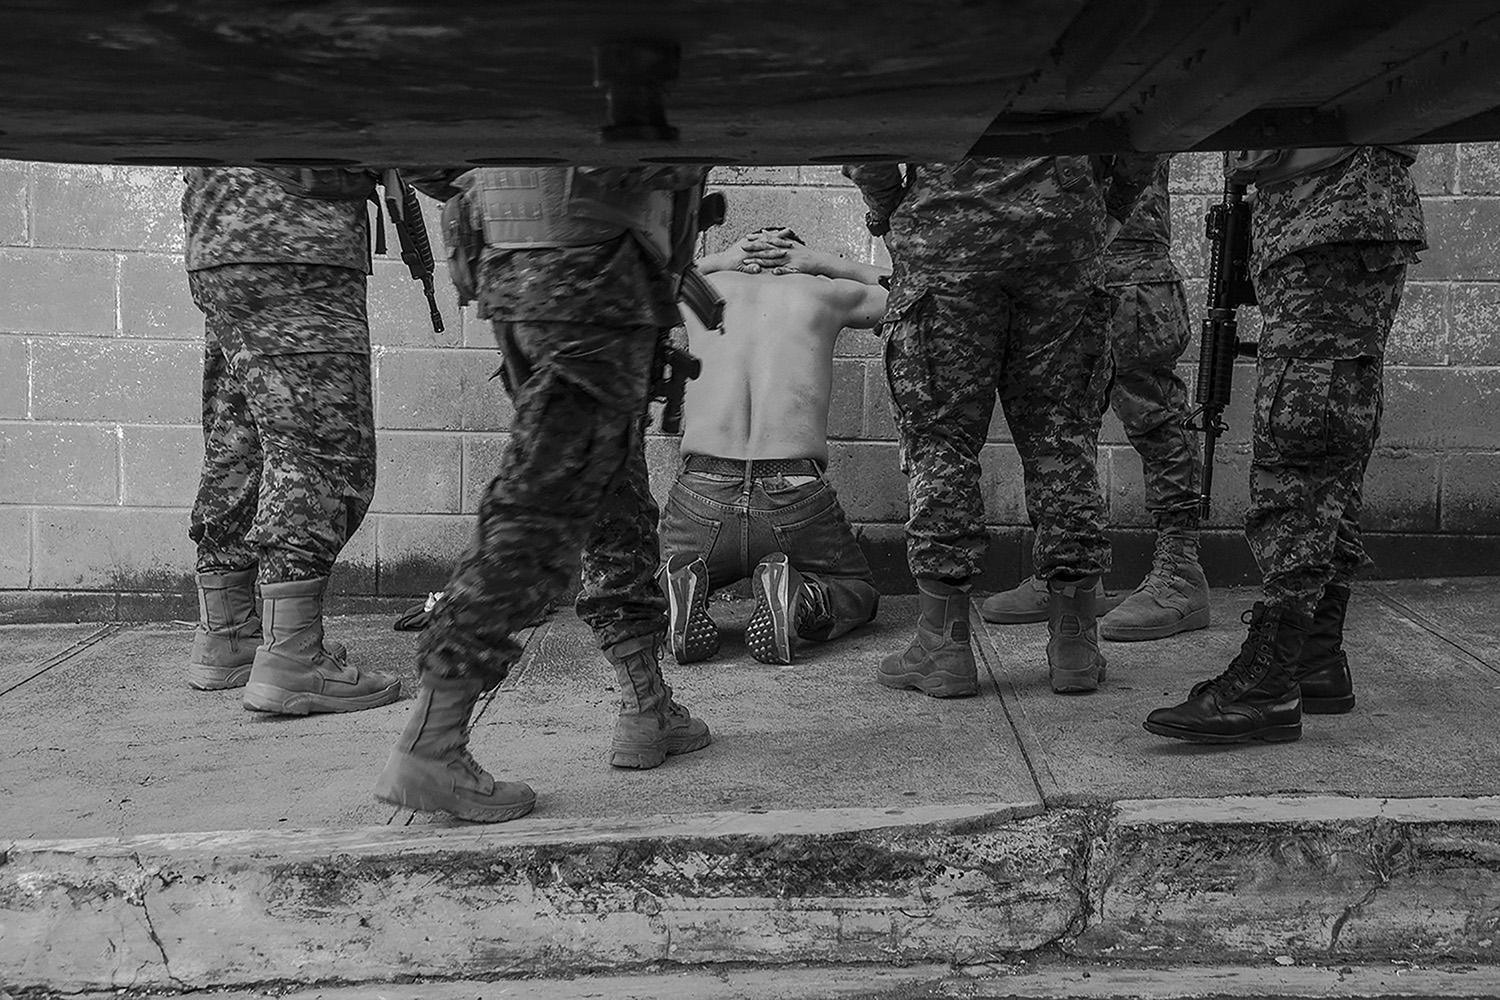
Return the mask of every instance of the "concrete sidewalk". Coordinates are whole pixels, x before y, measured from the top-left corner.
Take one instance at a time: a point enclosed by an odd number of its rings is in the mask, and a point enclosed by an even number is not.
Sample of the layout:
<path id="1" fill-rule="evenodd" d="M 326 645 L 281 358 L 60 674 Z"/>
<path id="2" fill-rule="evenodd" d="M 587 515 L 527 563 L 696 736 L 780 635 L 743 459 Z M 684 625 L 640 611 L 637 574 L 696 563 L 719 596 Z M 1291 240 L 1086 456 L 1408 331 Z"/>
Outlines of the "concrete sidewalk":
<path id="1" fill-rule="evenodd" d="M 1218 961 L 1274 955 L 1500 961 L 1500 798 L 1500 759 L 1492 722 L 1500 713 L 1500 594 L 1493 579 L 1370 583 L 1359 590 L 1348 633 L 1360 706 L 1348 717 L 1308 717 L 1301 743 L 1224 750 L 1159 740 L 1139 727 L 1146 712 L 1222 669 L 1241 639 L 1250 591 L 1217 592 L 1212 629 L 1151 644 L 1108 644 L 1109 682 L 1094 696 L 1053 696 L 1044 676 L 1045 625 L 984 628 L 982 695 L 957 702 L 886 690 L 872 682 L 875 661 L 907 642 L 914 600 L 886 599 L 878 622 L 783 669 L 751 661 L 737 636 L 747 605 L 714 604 L 727 641 L 715 662 L 667 669 L 680 698 L 713 725 L 715 745 L 648 773 L 611 771 L 604 763 L 613 711 L 613 678 L 585 628 L 566 612 L 529 633 L 522 661 L 474 731 L 474 754 L 499 775 L 531 781 L 540 794 L 535 816 L 500 826 L 473 826 L 379 807 L 369 792 L 409 705 L 346 715 L 281 720 L 243 711 L 235 693 L 195 693 L 181 681 L 191 629 L 176 624 L 7 626 L 0 635 L 0 983 L 64 989 L 389 979 L 409 975 L 486 976 L 726 962 L 984 962 L 1045 947 L 1084 957 Z M 360 663 L 400 672 L 412 696 L 414 637 L 373 616 L 329 623 Z"/>

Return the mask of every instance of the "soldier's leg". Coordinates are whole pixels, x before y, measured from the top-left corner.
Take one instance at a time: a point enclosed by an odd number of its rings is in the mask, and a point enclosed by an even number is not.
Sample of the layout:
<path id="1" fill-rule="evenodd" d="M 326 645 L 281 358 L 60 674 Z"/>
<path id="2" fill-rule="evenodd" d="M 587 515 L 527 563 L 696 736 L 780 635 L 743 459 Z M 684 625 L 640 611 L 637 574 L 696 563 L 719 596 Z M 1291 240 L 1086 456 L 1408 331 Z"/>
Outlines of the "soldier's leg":
<path id="1" fill-rule="evenodd" d="M 1228 669 L 1212 682 L 1198 685 L 1183 705 L 1151 713 L 1147 728 L 1176 738 L 1236 742 L 1253 739 L 1290 740 L 1300 737 L 1305 676 L 1319 711 L 1346 711 L 1354 703 L 1340 641 L 1347 590 L 1335 582 L 1340 549 L 1357 544 L 1356 519 L 1363 475 L 1378 432 L 1382 398 L 1382 357 L 1401 294 L 1408 251 L 1397 245 L 1329 245 L 1291 255 L 1267 267 L 1257 279 L 1257 291 L 1265 321 L 1258 358 L 1251 500 L 1245 533 L 1263 573 L 1263 599 L 1253 610 L 1249 637 Z M 1336 598 L 1336 623 L 1320 600 L 1326 595 Z"/>
<path id="2" fill-rule="evenodd" d="M 1049 586 L 1049 673 L 1054 691 L 1091 691 L 1104 678 L 1105 664 L 1098 647 L 1095 588 L 1108 567 L 1110 555 L 1096 465 L 1098 439 L 1108 368 L 1103 319 L 1107 305 L 1097 260 L 1086 260 L 1044 268 L 1019 269 L 1006 279 L 1018 302 L 1012 335 L 1000 381 L 1000 399 L 1023 465 L 1027 506 L 1035 526 L 1034 560 L 1037 578 Z"/>
<path id="3" fill-rule="evenodd" d="M 670 756 L 700 750 L 712 742 L 707 725 L 674 700 L 660 669 L 666 602 L 656 584 L 659 544 L 657 529 L 659 511 L 651 493 L 644 451 L 644 419 L 636 418 L 625 463 L 605 499 L 582 551 L 581 591 L 576 605 L 580 617 L 593 629 L 602 649 L 616 670 L 621 703 L 611 743 L 610 763 L 616 767 L 653 768 Z"/>
<path id="4" fill-rule="evenodd" d="M 512 378 L 514 411 L 510 441 L 480 507 L 476 537 L 455 568 L 419 640 L 418 665 L 423 678 L 418 700 L 375 790 L 381 800 L 415 809 L 447 811 L 470 820 L 497 821 L 523 815 L 534 805 L 534 793 L 521 783 L 496 782 L 466 751 L 470 718 L 483 694 L 499 685 L 522 651 L 513 636 L 546 603 L 565 591 L 578 569 L 583 546 L 608 495 L 627 462 L 645 404 L 657 332 L 652 326 L 623 328 L 559 322 L 495 322 L 496 335 L 531 369 L 527 378 Z"/>
<path id="5" fill-rule="evenodd" d="M 1199 498 L 1198 487 L 1200 459 L 1197 442 L 1185 425 L 1188 409 L 1187 390 L 1175 367 L 1190 339 L 1187 305 L 1181 281 L 1120 285 L 1111 289 L 1114 305 L 1109 330 L 1115 377 L 1110 401 L 1141 461 L 1149 509 L 1153 515 L 1157 536 L 1152 569 L 1137 590 L 1102 619 L 1099 627 L 1104 638 L 1121 641 L 1157 639 L 1209 625 L 1209 588 L 1198 559 Z"/>
<path id="6" fill-rule="evenodd" d="M 202 425 L 205 455 L 188 534 L 197 547 L 196 578 L 200 615 L 191 650 L 187 678 L 190 686 L 202 690 L 218 690 L 244 686 L 263 634 L 254 592 L 258 551 L 246 540 L 258 503 L 262 458 L 259 439 L 244 394 L 223 353 L 224 325 L 229 321 L 216 306 L 222 276 L 211 270 L 189 274 L 190 286 L 195 301 L 206 317 L 202 391 Z"/>
<path id="7" fill-rule="evenodd" d="M 351 269 L 302 265 L 246 266 L 243 311 L 234 326 L 237 341 L 227 353 L 259 433 L 264 456 L 258 511 L 246 539 L 259 550 L 264 637 L 246 686 L 245 707 L 284 714 L 360 710 L 387 704 L 399 696 L 399 680 L 393 675 L 358 670 L 339 643 L 324 640 L 323 601 L 328 579 L 337 556 L 364 516 L 374 491 L 375 449 L 364 275 Z"/>
<path id="8" fill-rule="evenodd" d="M 887 687 L 916 689 L 938 697 L 973 695 L 979 690 L 969 631 L 969 589 L 988 545 L 979 486 L 979 457 L 993 411 L 1000 354 L 1000 333 L 1010 321 L 1010 302 L 995 286 L 993 275 L 965 275 L 934 280 L 925 294 L 886 323 L 885 363 L 900 440 L 902 468 L 907 475 L 910 515 L 907 525 L 908 562 L 918 584 L 921 608 L 915 636 L 904 652 L 883 659 L 876 679 Z"/>

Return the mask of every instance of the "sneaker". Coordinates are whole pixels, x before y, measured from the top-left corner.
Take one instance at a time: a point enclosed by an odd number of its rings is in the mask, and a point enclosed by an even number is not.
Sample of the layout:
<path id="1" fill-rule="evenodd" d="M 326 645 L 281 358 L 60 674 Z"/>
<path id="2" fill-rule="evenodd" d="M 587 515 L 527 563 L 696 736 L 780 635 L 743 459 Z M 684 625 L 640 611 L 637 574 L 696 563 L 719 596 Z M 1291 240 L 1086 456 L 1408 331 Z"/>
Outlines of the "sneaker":
<path id="1" fill-rule="evenodd" d="M 668 635 L 672 652 L 678 663 L 700 662 L 714 656 L 720 647 L 720 634 L 707 609 L 709 582 L 706 564 L 701 558 L 684 553 L 672 556 L 666 563 L 663 572 L 669 615 Z"/>

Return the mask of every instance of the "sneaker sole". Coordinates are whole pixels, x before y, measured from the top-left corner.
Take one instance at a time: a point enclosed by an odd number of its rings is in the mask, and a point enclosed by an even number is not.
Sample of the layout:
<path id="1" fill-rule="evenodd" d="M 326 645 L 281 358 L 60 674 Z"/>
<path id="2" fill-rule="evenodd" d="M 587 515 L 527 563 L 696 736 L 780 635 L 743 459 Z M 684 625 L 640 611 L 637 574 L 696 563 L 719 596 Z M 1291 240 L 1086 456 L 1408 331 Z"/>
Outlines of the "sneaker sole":
<path id="1" fill-rule="evenodd" d="M 529 800 L 500 807 L 470 807 L 455 804 L 445 797 L 409 793 L 401 789 L 377 789 L 373 796 L 377 801 L 399 808 L 404 808 L 420 812 L 439 812 L 448 814 L 465 821 L 487 823 L 504 822 L 524 816 L 532 812 L 536 802 L 534 794 Z"/>
<path id="2" fill-rule="evenodd" d="M 707 611 L 705 590 L 696 574 L 684 573 L 669 577 L 668 590 L 671 651 L 678 663 L 700 662 L 713 656 L 721 646 L 718 629 Z"/>
<path id="3" fill-rule="evenodd" d="M 877 672 L 877 682 L 883 686 L 898 690 L 917 690 L 934 698 L 953 698 L 970 697 L 979 694 L 979 684 L 976 680 L 924 673 L 912 673 L 895 675 Z"/>
<path id="4" fill-rule="evenodd" d="M 789 611 L 791 598 L 789 566 L 784 563 L 765 564 L 765 572 L 755 574 L 756 605 L 745 631 L 745 641 L 752 656 L 760 662 L 787 666 L 793 663 L 791 645 Z"/>
<path id="5" fill-rule="evenodd" d="M 1112 641 L 1124 642 L 1156 640 L 1185 632 L 1207 628 L 1210 624 L 1210 610 L 1206 608 L 1191 613 L 1175 623 L 1169 625 L 1148 627 L 1125 627 L 1111 626 L 1106 619 L 1101 619 L 1099 625 L 1100 634 L 1102 638 Z"/>
<path id="6" fill-rule="evenodd" d="M 367 695 L 338 697 L 308 692 L 293 691 L 260 682 L 251 682 L 246 685 L 242 703 L 247 710 L 278 714 L 302 716 L 315 713 L 338 713 L 359 711 L 383 706 L 396 701 L 400 693 L 399 679 L 387 687 Z"/>
<path id="7" fill-rule="evenodd" d="M 1253 742 L 1292 742 L 1300 739 L 1302 734 L 1302 724 L 1271 727 L 1244 734 L 1234 735 L 1213 734 L 1184 730 L 1147 721 L 1143 723 L 1144 728 L 1153 734 L 1190 742 L 1208 744 L 1237 744 Z"/>
<path id="8" fill-rule="evenodd" d="M 248 662 L 238 667 L 226 667 L 195 663 L 189 665 L 187 683 L 192 689 L 205 691 L 222 690 L 244 687 L 248 681 L 252 664 Z"/>
<path id="9" fill-rule="evenodd" d="M 1309 698 L 1303 695 L 1302 702 L 1302 710 L 1304 714 L 1325 715 L 1347 714 L 1355 707 L 1355 696 L 1351 694 L 1347 696 L 1332 698 Z"/>

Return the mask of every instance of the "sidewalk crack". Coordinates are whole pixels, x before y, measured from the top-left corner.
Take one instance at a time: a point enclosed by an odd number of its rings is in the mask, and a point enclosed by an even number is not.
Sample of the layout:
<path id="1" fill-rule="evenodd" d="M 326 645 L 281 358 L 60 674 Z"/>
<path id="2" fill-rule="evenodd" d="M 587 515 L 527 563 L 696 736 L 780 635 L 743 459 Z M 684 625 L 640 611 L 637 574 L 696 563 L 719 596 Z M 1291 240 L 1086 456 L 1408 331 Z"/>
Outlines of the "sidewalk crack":
<path id="1" fill-rule="evenodd" d="M 141 908 L 150 939 L 156 947 L 161 959 L 162 966 L 169 980 L 178 987 L 189 988 L 189 984 L 173 973 L 165 945 L 156 928 L 148 903 L 148 880 L 157 873 L 149 871 L 144 864 L 138 852 L 132 852 L 131 856 L 137 865 L 140 877 L 133 892 L 127 898 L 129 902 Z"/>

